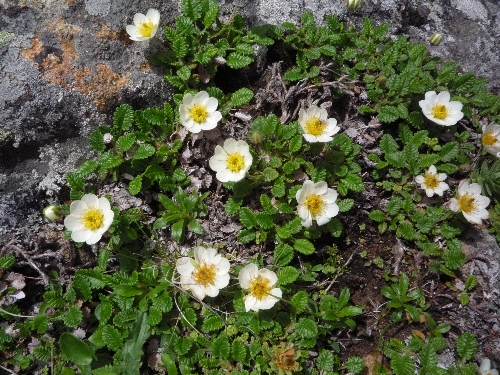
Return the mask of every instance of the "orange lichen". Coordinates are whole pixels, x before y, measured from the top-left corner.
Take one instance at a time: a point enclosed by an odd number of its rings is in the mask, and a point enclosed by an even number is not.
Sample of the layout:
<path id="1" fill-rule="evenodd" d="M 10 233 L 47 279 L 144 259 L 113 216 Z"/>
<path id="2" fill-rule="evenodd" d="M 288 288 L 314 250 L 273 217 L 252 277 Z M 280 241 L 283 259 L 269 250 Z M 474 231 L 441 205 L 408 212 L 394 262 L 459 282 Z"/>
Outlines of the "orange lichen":
<path id="1" fill-rule="evenodd" d="M 102 63 L 98 64 L 94 67 L 79 67 L 74 64 L 80 58 L 75 51 L 72 37 L 81 32 L 81 28 L 71 25 L 60 19 L 56 19 L 44 25 L 46 29 L 53 32 L 59 41 L 59 49 L 63 52 L 60 54 L 48 53 L 39 64 L 35 64 L 39 70 L 42 78 L 52 84 L 58 85 L 64 88 L 72 88 L 86 95 L 90 96 L 100 109 L 104 108 L 109 100 L 120 95 L 122 89 L 126 84 L 128 80 L 129 74 L 122 76 L 112 71 L 110 67 Z M 21 52 L 22 56 L 34 63 L 42 56 L 43 58 L 44 47 L 38 39 L 35 38 L 31 40 L 32 46 L 26 49 Z M 121 37 L 121 33 L 111 31 L 105 26 L 100 30 L 111 39 Z"/>

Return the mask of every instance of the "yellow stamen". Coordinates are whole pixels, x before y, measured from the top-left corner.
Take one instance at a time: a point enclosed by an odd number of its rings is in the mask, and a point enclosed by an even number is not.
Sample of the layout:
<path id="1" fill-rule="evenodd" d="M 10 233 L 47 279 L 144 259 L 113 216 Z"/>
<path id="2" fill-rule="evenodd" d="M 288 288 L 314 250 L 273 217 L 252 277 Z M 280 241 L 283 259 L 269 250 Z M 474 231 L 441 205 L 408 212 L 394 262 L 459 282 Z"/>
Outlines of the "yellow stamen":
<path id="1" fill-rule="evenodd" d="M 266 297 L 271 292 L 272 288 L 270 284 L 270 280 L 259 275 L 258 277 L 250 281 L 250 294 L 259 300 L 260 300 Z"/>
<path id="2" fill-rule="evenodd" d="M 446 106 L 441 104 L 436 104 L 432 109 L 432 113 L 435 118 L 442 120 L 448 117 L 448 110 Z"/>
<path id="3" fill-rule="evenodd" d="M 82 221 L 83 225 L 86 229 L 94 231 L 100 228 L 104 225 L 104 216 L 102 210 L 95 207 L 91 207 L 84 211 L 82 217 Z"/>
<path id="4" fill-rule="evenodd" d="M 323 199 L 319 196 L 315 194 L 310 194 L 306 199 L 305 204 L 307 208 L 312 214 L 317 215 L 323 212 L 323 207 L 324 203 Z"/>
<path id="5" fill-rule="evenodd" d="M 431 173 L 425 175 L 424 182 L 425 186 L 430 189 L 434 189 L 438 187 L 440 182 L 436 175 Z"/>
<path id="6" fill-rule="evenodd" d="M 244 158 L 241 154 L 237 153 L 232 153 L 234 154 L 229 154 L 227 158 L 227 168 L 232 172 L 236 173 L 241 171 L 244 167 Z"/>
<path id="7" fill-rule="evenodd" d="M 137 27 L 139 34 L 143 37 L 151 38 L 152 34 L 154 27 L 154 25 L 152 21 L 148 19 L 142 22 L 141 21 Z"/>
<path id="8" fill-rule="evenodd" d="M 327 125 L 326 122 L 322 121 L 316 116 L 313 117 L 306 121 L 305 125 L 305 129 L 307 133 L 314 136 L 318 136 L 322 134 Z"/>
<path id="9" fill-rule="evenodd" d="M 189 111 L 192 119 L 197 123 L 201 123 L 205 122 L 208 116 L 208 111 L 204 105 L 199 104 L 195 104 Z"/>
<path id="10" fill-rule="evenodd" d="M 461 211 L 466 213 L 470 213 L 474 211 L 476 209 L 476 205 L 475 198 L 469 194 L 464 194 L 466 195 L 461 196 L 458 201 L 458 205 Z"/>
<path id="11" fill-rule="evenodd" d="M 482 144 L 485 146 L 489 146 L 493 145 L 498 142 L 498 140 L 496 136 L 494 136 L 492 131 L 487 131 L 482 137 Z"/>
<path id="12" fill-rule="evenodd" d="M 208 264 L 204 263 L 203 265 L 198 268 L 197 269 L 194 273 L 193 278 L 196 282 L 196 283 L 201 284 L 205 286 L 209 284 L 214 284 L 216 273 L 216 269 L 215 265 L 211 264 Z"/>

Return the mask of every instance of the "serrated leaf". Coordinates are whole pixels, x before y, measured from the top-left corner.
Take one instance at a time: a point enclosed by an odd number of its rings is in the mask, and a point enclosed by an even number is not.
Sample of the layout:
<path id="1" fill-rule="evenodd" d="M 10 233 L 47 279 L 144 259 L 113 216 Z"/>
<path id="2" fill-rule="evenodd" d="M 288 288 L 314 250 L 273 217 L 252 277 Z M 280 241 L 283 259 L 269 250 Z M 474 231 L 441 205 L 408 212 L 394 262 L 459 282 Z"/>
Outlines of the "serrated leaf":
<path id="1" fill-rule="evenodd" d="M 75 305 L 74 305 L 70 307 L 68 311 L 64 313 L 62 317 L 64 324 L 68 327 L 73 328 L 79 325 L 83 318 L 83 315 L 80 309 L 80 308 Z"/>
<path id="2" fill-rule="evenodd" d="M 219 316 L 214 314 L 209 316 L 204 320 L 202 327 L 202 331 L 207 333 L 210 332 L 218 330 L 224 326 L 224 322 L 222 318 Z"/>
<path id="3" fill-rule="evenodd" d="M 129 193 L 132 195 L 136 195 L 141 191 L 142 187 L 142 175 L 138 175 L 140 176 L 136 176 L 129 184 Z"/>
<path id="4" fill-rule="evenodd" d="M 378 210 L 374 210 L 369 213 L 369 218 L 375 221 L 380 223 L 385 221 L 385 215 L 382 211 L 377 209 Z"/>
<path id="5" fill-rule="evenodd" d="M 240 221 L 245 228 L 250 229 L 257 226 L 257 222 L 255 216 L 255 215 L 250 209 L 246 207 L 242 207 L 240 210 L 239 214 L 240 218 Z"/>
<path id="6" fill-rule="evenodd" d="M 263 212 L 260 212 L 255 214 L 255 219 L 259 227 L 263 229 L 270 229 L 274 227 L 274 220 L 272 216 L 267 214 Z"/>
<path id="7" fill-rule="evenodd" d="M 246 244 L 252 241 L 256 238 L 255 232 L 249 229 L 243 229 L 245 230 L 240 231 L 237 236 L 238 240 L 239 241 L 244 244 Z"/>
<path id="8" fill-rule="evenodd" d="M 274 263 L 279 266 L 284 266 L 290 263 L 294 256 L 294 251 L 292 247 L 290 245 L 282 243 L 279 243 L 276 247 L 274 253 Z"/>
<path id="9" fill-rule="evenodd" d="M 439 154 L 443 162 L 448 162 L 454 160 L 459 153 L 459 144 L 456 142 L 449 142 L 442 146 L 440 153 L 439 151 Z"/>
<path id="10" fill-rule="evenodd" d="M 390 123 L 396 121 L 400 116 L 400 112 L 397 107 L 391 106 L 382 106 L 379 111 L 378 118 L 381 122 L 388 123 Z"/>
<path id="11" fill-rule="evenodd" d="M 232 215 L 238 212 L 241 206 L 242 202 L 242 200 L 240 199 L 236 199 L 232 197 L 230 198 L 229 198 L 225 205 L 225 210 L 226 214 L 231 215 Z"/>
<path id="12" fill-rule="evenodd" d="M 240 362 L 242 363 L 246 361 L 247 357 L 247 349 L 245 344 L 239 340 L 234 340 L 231 346 L 231 356 L 235 361 Z"/>
<path id="13" fill-rule="evenodd" d="M 103 136 L 99 130 L 95 130 L 90 134 L 88 139 L 90 147 L 95 151 L 101 152 L 105 150 L 106 146 L 103 139 Z"/>
<path id="14" fill-rule="evenodd" d="M 227 58 L 226 62 L 229 67 L 235 69 L 240 69 L 251 64 L 253 61 L 253 55 L 252 57 L 236 52 L 231 52 Z"/>
<path id="15" fill-rule="evenodd" d="M 295 327 L 296 332 L 302 337 L 306 339 L 312 339 L 317 337 L 318 335 L 318 327 L 315 321 L 310 318 L 306 318 L 302 317 L 303 318 L 300 318 L 296 326 Z"/>
<path id="16" fill-rule="evenodd" d="M 134 160 L 140 160 L 145 159 L 151 156 L 155 153 L 156 150 L 154 146 L 146 143 L 142 143 L 144 144 L 140 144 L 135 153 L 133 157 Z"/>
<path id="17" fill-rule="evenodd" d="M 184 220 L 180 220 L 171 225 L 171 235 L 173 239 L 177 242 L 181 243 L 183 240 L 185 233 L 185 222 Z"/>
<path id="18" fill-rule="evenodd" d="M 293 82 L 301 80 L 303 77 L 304 79 L 304 74 L 302 70 L 298 67 L 288 70 L 283 76 L 283 80 Z"/>
<path id="19" fill-rule="evenodd" d="M 381 151 L 385 154 L 396 153 L 399 149 L 397 143 L 394 139 L 390 134 L 384 134 L 381 139 L 380 142 L 380 147 Z"/>
<path id="20" fill-rule="evenodd" d="M 456 349 L 459 356 L 464 359 L 469 360 L 473 358 L 477 352 L 478 346 L 477 340 L 470 332 L 465 332 L 459 336 L 456 342 Z"/>
<path id="21" fill-rule="evenodd" d="M 108 151 L 101 154 L 98 159 L 98 162 L 104 170 L 115 168 L 122 164 L 124 160 L 120 157 L 115 155 L 111 152 Z"/>
<path id="22" fill-rule="evenodd" d="M 354 199 L 349 198 L 345 198 L 337 202 L 339 208 L 339 212 L 346 212 L 350 210 L 354 205 Z"/>
<path id="23" fill-rule="evenodd" d="M 362 358 L 355 356 L 351 357 L 349 357 L 346 362 L 347 371 L 357 374 L 362 372 L 365 366 L 365 364 Z"/>
<path id="24" fill-rule="evenodd" d="M 463 266 L 465 264 L 466 260 L 466 256 L 464 252 L 459 249 L 452 249 L 444 252 L 442 256 L 445 261 L 445 266 L 451 270 L 457 270 Z"/>
<path id="25" fill-rule="evenodd" d="M 395 375 L 413 375 L 415 370 L 415 366 L 413 361 L 410 357 L 406 355 L 396 354 L 391 360 L 391 367 L 393 370 Z"/>
<path id="26" fill-rule="evenodd" d="M 290 140 L 289 146 L 289 150 L 292 152 L 297 152 L 301 149 L 302 145 L 303 141 L 302 143 L 303 136 L 301 135 L 297 135 Z"/>
<path id="27" fill-rule="evenodd" d="M 243 88 L 238 90 L 231 95 L 231 103 L 232 107 L 238 107 L 244 105 L 248 103 L 253 99 L 254 94 L 251 89 L 245 88 Z"/>
<path id="28" fill-rule="evenodd" d="M 316 361 L 316 366 L 318 370 L 324 371 L 328 372 L 333 370 L 335 358 L 332 352 L 330 351 L 325 350 L 321 350 L 321 351 Z"/>
<path id="29" fill-rule="evenodd" d="M 119 331 L 114 327 L 109 325 L 106 325 L 102 327 L 102 338 L 104 341 L 106 346 L 111 350 L 115 351 L 119 349 L 122 345 L 122 339 Z"/>
<path id="30" fill-rule="evenodd" d="M 295 309 L 297 313 L 301 313 L 301 312 L 305 311 L 308 304 L 309 297 L 307 292 L 302 290 L 293 295 L 290 301 L 292 305 Z"/>
<path id="31" fill-rule="evenodd" d="M 228 337 L 225 335 L 220 335 L 220 336 L 213 340 L 211 346 L 212 355 L 215 357 L 220 357 L 224 359 L 228 359 L 230 352 L 230 345 Z"/>
<path id="32" fill-rule="evenodd" d="M 116 143 L 116 148 L 118 151 L 125 152 L 129 150 L 132 146 L 134 143 L 136 139 L 136 135 L 134 133 L 131 133 L 120 136 L 117 140 Z"/>
<path id="33" fill-rule="evenodd" d="M 263 180 L 266 182 L 270 182 L 278 178 L 279 177 L 279 173 L 274 168 L 266 167 L 262 173 Z"/>
<path id="34" fill-rule="evenodd" d="M 122 104 L 116 109 L 113 115 L 113 127 L 121 132 L 122 131 L 129 130 L 133 123 L 134 119 L 134 112 L 132 107 L 128 104 Z"/>
<path id="35" fill-rule="evenodd" d="M 474 275 L 470 275 L 467 279 L 465 285 L 467 290 L 471 291 L 472 290 L 477 286 L 478 282 L 477 277 Z"/>
<path id="36" fill-rule="evenodd" d="M 208 8 L 203 19 L 203 23 L 206 28 L 210 28 L 214 23 L 216 20 L 219 13 L 219 8 L 218 3 L 214 1 L 210 1 L 209 4 Z"/>
<path id="37" fill-rule="evenodd" d="M 264 209 L 265 213 L 272 215 L 276 213 L 277 212 L 277 208 L 273 205 L 271 199 L 265 194 L 261 194 L 260 198 L 260 202 L 263 209 Z"/>
<path id="38" fill-rule="evenodd" d="M 202 12 L 202 2 L 198 0 L 182 0 L 181 3 L 181 11 L 184 16 L 192 20 L 190 21 L 195 21 L 201 18 Z"/>
<path id="39" fill-rule="evenodd" d="M 291 266 L 285 266 L 287 267 L 282 267 L 278 272 L 277 274 L 280 285 L 285 285 L 293 283 L 298 277 L 300 275 L 300 271 L 296 268 Z"/>
<path id="40" fill-rule="evenodd" d="M 305 239 L 297 239 L 296 241 L 295 239 L 293 246 L 295 250 L 303 254 L 308 255 L 312 254 L 316 251 L 314 246 L 309 240 Z"/>

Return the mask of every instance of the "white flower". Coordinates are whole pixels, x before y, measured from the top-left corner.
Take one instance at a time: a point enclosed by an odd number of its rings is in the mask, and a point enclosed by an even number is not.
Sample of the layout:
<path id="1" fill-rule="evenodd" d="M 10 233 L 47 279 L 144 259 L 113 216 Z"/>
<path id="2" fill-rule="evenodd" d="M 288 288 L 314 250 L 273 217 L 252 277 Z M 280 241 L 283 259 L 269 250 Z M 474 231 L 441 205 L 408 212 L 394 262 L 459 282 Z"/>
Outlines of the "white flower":
<path id="1" fill-rule="evenodd" d="M 444 91 L 438 94 L 434 91 L 430 91 L 425 93 L 425 100 L 418 101 L 424 115 L 430 120 L 440 125 L 449 126 L 454 125 L 463 118 L 464 114 L 461 112 L 463 105 L 460 101 L 450 101 L 450 92 Z"/>
<path id="2" fill-rule="evenodd" d="M 481 195 L 481 186 L 475 182 L 470 184 L 466 179 L 460 182 L 458 189 L 458 200 L 454 198 L 451 199 L 449 206 L 451 210 L 456 212 L 461 211 L 466 219 L 471 223 L 482 224 L 482 219 L 488 219 L 489 215 L 488 211 L 486 209 L 490 202 L 490 198 Z"/>
<path id="3" fill-rule="evenodd" d="M 304 131 L 303 136 L 309 142 L 329 142 L 333 139 L 333 135 L 339 132 L 340 128 L 337 124 L 336 118 L 329 118 L 326 109 L 315 106 L 311 106 L 307 110 L 301 109 L 299 112 L 299 116 L 298 121 Z"/>
<path id="4" fill-rule="evenodd" d="M 335 203 L 338 195 L 335 189 L 328 188 L 327 183 L 323 181 L 314 184 L 311 180 L 306 180 L 301 189 L 296 192 L 296 199 L 298 203 L 298 213 L 302 220 L 302 225 L 306 227 L 310 227 L 314 218 L 319 226 L 325 224 L 331 220 L 330 219 L 338 214 L 339 208 L 337 204 Z"/>
<path id="5" fill-rule="evenodd" d="M 160 14 L 158 10 L 152 8 L 148 10 L 146 15 L 139 13 L 135 13 L 133 20 L 134 25 L 127 25 L 126 30 L 129 35 L 131 40 L 138 41 L 143 41 L 148 40 L 154 37 L 157 31 L 159 23 L 160 18 Z"/>
<path id="6" fill-rule="evenodd" d="M 216 98 L 210 97 L 208 93 L 204 91 L 200 91 L 194 96 L 189 93 L 183 96 L 183 103 L 179 106 L 181 124 L 186 127 L 186 129 L 193 133 L 198 133 L 203 130 L 210 130 L 215 128 L 222 117 L 221 113 L 217 110 L 218 102 Z"/>
<path id="7" fill-rule="evenodd" d="M 217 249 L 212 248 L 195 247 L 194 252 L 194 259 L 187 257 L 183 257 L 177 260 L 176 269 L 180 276 L 180 283 L 183 290 L 191 290 L 193 294 L 197 299 L 201 300 L 206 296 L 215 297 L 219 294 L 219 290 L 227 286 L 230 279 L 229 273 L 230 265 L 228 260 L 217 253 Z"/>
<path id="8" fill-rule="evenodd" d="M 500 157 L 500 126 L 494 123 L 490 123 L 492 124 L 482 126 L 482 130 L 483 134 L 481 139 L 484 149 L 489 153 L 497 157 Z"/>
<path id="9" fill-rule="evenodd" d="M 209 164 L 210 168 L 216 172 L 217 172 L 216 177 L 220 182 L 238 181 L 244 178 L 246 173 L 252 164 L 253 159 L 249 150 L 249 146 L 246 142 L 241 140 L 237 141 L 234 139 L 230 138 L 225 140 L 223 146 L 218 145 L 216 146 L 214 156 L 210 157 Z"/>
<path id="10" fill-rule="evenodd" d="M 478 370 L 478 375 L 499 375 L 499 374 L 498 370 L 494 369 L 491 369 L 491 362 L 488 358 L 484 358 L 486 359 L 483 359 L 480 366 Z"/>
<path id="11" fill-rule="evenodd" d="M 265 268 L 259 270 L 257 265 L 252 263 L 244 267 L 240 272 L 238 276 L 239 282 L 242 289 L 249 293 L 244 298 L 245 308 L 247 312 L 251 310 L 255 311 L 271 309 L 282 296 L 282 289 L 274 287 L 278 280 L 276 273 Z"/>
<path id="12" fill-rule="evenodd" d="M 81 199 L 73 202 L 70 207 L 70 214 L 65 218 L 64 223 L 65 227 L 71 232 L 71 238 L 76 242 L 85 242 L 90 245 L 94 244 L 100 240 L 103 233 L 107 231 L 113 221 L 114 213 L 111 209 L 109 201 L 103 197 L 99 198 L 93 194 L 85 194 Z"/>
<path id="13" fill-rule="evenodd" d="M 44 215 L 48 220 L 53 221 L 60 219 L 62 213 L 60 207 L 52 204 L 48 206 L 43 210 Z"/>
<path id="14" fill-rule="evenodd" d="M 420 184 L 421 188 L 425 189 L 427 197 L 431 197 L 435 194 L 442 196 L 444 191 L 450 189 L 447 183 L 443 182 L 448 176 L 444 173 L 437 173 L 437 168 L 433 165 L 431 165 L 425 175 L 426 176 L 419 175 L 415 177 L 415 181 Z"/>

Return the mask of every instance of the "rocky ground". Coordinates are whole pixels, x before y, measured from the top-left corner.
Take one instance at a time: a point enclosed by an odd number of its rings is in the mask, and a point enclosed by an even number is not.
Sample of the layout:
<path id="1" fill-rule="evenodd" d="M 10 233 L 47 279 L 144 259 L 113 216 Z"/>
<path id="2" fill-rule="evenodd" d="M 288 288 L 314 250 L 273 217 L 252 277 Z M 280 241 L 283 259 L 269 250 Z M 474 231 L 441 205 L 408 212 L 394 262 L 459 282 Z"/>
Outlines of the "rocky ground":
<path id="1" fill-rule="evenodd" d="M 178 1 L 144 0 L 0 0 L 0 252 L 14 252 L 39 285 L 44 284 L 44 275 L 53 267 L 69 277 L 72 269 L 92 263 L 94 255 L 88 251 L 76 248 L 62 237 L 62 226 L 45 222 L 40 211 L 49 203 L 63 203 L 68 197 L 63 175 L 91 155 L 85 138 L 98 124 L 109 123 L 115 106 L 128 102 L 137 109 L 161 105 L 171 98 L 173 91 L 163 80 L 161 72 L 149 66 L 146 56 L 156 49 L 154 42 L 132 43 L 123 30 L 136 12 L 144 12 L 152 6 L 161 12 L 161 26 L 170 25 L 178 14 Z M 412 41 L 426 43 L 434 32 L 443 33 L 443 40 L 439 46 L 430 48 L 431 54 L 459 62 L 462 69 L 490 79 L 489 85 L 494 93 L 500 94 L 500 41 L 500 2 L 485 0 L 363 0 L 359 9 L 350 12 L 342 0 L 321 0 L 306 2 L 295 0 L 220 0 L 222 15 L 229 18 L 236 10 L 251 24 L 297 22 L 304 11 L 312 11 L 318 20 L 331 13 L 358 27 L 364 17 L 371 17 L 376 23 L 391 22 L 390 34 L 405 34 Z M 480 284 L 467 307 L 460 307 L 457 299 L 425 272 L 420 272 L 428 301 L 436 308 L 435 315 L 454 324 L 451 337 L 466 329 L 472 331 L 480 341 L 478 360 L 484 356 L 497 360 L 496 367 L 500 366 L 499 269 L 500 251 L 494 239 L 484 230 L 471 229 L 464 240 L 468 261 L 461 271 L 462 275 L 477 274 Z M 365 234 L 354 231 L 345 235 L 352 240 L 345 250 L 343 262 L 349 261 L 350 272 L 341 276 L 337 282 L 355 286 L 354 303 L 367 305 L 367 313 L 372 314 L 360 331 L 360 336 L 346 345 L 353 354 L 368 355 L 373 350 L 379 330 L 377 312 L 383 300 L 373 281 L 382 276 L 382 270 L 364 267 L 365 260 L 358 255 L 364 250 L 387 261 L 392 259 L 400 244 L 390 236 L 380 237 L 369 226 Z M 234 222 L 219 223 L 227 232 L 209 231 L 228 238 L 239 229 Z M 425 266 L 412 249 L 405 249 L 404 259 Z M 362 350 L 352 343 L 363 339 L 371 343 Z M 442 364 L 450 363 L 451 351 L 441 356 Z M 402 337 L 408 332 L 388 332 Z M 263 73 L 268 69 L 265 60 L 262 65 Z M 145 202 L 136 201 L 129 204 L 141 205 Z M 221 240 L 214 234 L 209 240 Z"/>

